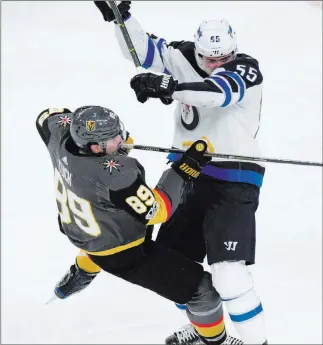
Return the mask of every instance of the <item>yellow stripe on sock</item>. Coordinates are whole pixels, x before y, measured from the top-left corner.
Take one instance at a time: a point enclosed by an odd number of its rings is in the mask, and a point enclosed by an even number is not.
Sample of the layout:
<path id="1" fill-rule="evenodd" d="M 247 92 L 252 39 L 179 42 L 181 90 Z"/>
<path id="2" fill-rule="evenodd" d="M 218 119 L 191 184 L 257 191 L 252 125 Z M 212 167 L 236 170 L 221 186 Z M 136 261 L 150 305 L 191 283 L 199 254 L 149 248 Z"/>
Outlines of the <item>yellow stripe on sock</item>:
<path id="1" fill-rule="evenodd" d="M 97 273 L 101 271 L 101 268 L 92 261 L 91 258 L 86 255 L 81 255 L 81 254 L 76 257 L 76 259 L 77 265 L 86 272 L 89 273 Z"/>
<path id="2" fill-rule="evenodd" d="M 198 326 L 195 324 L 193 325 L 196 330 L 201 336 L 206 337 L 215 337 L 221 334 L 223 331 L 225 327 L 223 320 L 222 322 L 216 325 L 208 327 L 202 327 Z"/>

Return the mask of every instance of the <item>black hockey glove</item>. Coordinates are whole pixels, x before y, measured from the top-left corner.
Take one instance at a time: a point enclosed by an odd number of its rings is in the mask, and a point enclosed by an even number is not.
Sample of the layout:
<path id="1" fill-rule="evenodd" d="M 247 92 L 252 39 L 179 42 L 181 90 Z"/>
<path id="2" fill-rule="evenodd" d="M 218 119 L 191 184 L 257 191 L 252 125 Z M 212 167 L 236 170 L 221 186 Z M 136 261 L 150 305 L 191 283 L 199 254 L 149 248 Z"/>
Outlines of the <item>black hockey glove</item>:
<path id="1" fill-rule="evenodd" d="M 172 98 L 167 98 L 161 97 L 160 99 L 163 104 L 168 105 L 172 104 L 173 100 Z"/>
<path id="2" fill-rule="evenodd" d="M 135 91 L 138 102 L 145 103 L 149 97 L 154 98 L 161 98 L 165 105 L 165 99 L 170 99 L 175 90 L 178 83 L 172 76 L 166 75 L 156 75 L 152 73 L 143 73 L 135 76 L 131 79 L 130 84 L 131 88 Z"/>
<path id="3" fill-rule="evenodd" d="M 75 264 L 70 267 L 70 269 L 57 284 L 54 291 L 55 295 L 59 298 L 62 299 L 66 298 L 75 293 L 79 292 L 88 286 L 97 275 L 99 273 L 87 273 L 77 265 L 76 261 Z"/>
<path id="4" fill-rule="evenodd" d="M 95 4 L 103 15 L 104 20 L 110 22 L 115 20 L 115 17 L 113 12 L 109 5 L 108 5 L 106 1 L 94 1 Z M 129 13 L 131 1 L 121 1 L 121 2 L 118 6 L 118 8 L 122 16 L 123 20 L 125 20 L 129 18 L 130 17 L 130 13 Z"/>
<path id="5" fill-rule="evenodd" d="M 207 149 L 207 143 L 203 140 L 198 140 L 193 143 L 180 159 L 172 164 L 171 167 L 185 180 L 193 178 L 198 178 L 203 168 L 211 159 L 210 157 L 205 157 L 204 154 Z"/>

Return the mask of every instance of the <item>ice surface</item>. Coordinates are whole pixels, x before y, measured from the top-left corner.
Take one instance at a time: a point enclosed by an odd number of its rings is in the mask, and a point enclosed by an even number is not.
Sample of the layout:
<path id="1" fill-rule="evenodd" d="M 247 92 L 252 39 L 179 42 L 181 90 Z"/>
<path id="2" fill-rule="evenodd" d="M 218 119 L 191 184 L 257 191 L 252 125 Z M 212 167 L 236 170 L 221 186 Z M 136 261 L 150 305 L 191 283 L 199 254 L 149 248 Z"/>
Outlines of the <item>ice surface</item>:
<path id="1" fill-rule="evenodd" d="M 162 344 L 165 337 L 187 321 L 171 303 L 154 294 L 104 273 L 99 276 L 88 289 L 65 301 L 57 301 L 45 306 L 55 284 L 72 264 L 77 251 L 57 229 L 55 200 L 50 159 L 35 127 L 36 116 L 47 107 L 66 107 L 72 110 L 81 105 L 98 104 L 109 107 L 119 114 L 138 144 L 170 147 L 173 133 L 172 111 L 175 105 L 166 107 L 157 100 L 151 100 L 143 105 L 137 102 L 128 82 L 135 73 L 134 65 L 123 59 L 114 36 L 114 24 L 104 22 L 93 2 L 49 1 L 25 1 L 21 2 L 2 2 L 2 195 L 2 304 L 2 343 L 39 344 Z M 240 50 L 258 58 L 264 77 L 263 111 L 259 139 L 264 156 L 322 161 L 322 11 L 302 1 L 296 2 L 211 1 L 177 2 L 144 1 L 132 3 L 132 12 L 146 30 L 169 40 L 191 40 L 198 25 L 204 19 L 226 18 L 236 30 Z M 269 344 L 322 344 L 322 169 L 296 166 L 268 164 L 257 215 L 257 264 L 252 268 L 256 288 L 261 298 L 265 309 Z M 166 154 L 138 151 L 133 153 L 146 168 L 148 184 L 154 186 L 165 166 Z M 230 322 L 228 326 L 234 335 Z"/>

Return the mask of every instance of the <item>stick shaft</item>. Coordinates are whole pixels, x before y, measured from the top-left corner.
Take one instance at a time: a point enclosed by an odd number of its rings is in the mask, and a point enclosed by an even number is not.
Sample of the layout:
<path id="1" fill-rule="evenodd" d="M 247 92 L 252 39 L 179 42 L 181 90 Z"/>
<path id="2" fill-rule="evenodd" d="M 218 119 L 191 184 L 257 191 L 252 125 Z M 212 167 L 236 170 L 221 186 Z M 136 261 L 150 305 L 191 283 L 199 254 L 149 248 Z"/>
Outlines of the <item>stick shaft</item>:
<path id="1" fill-rule="evenodd" d="M 137 68 L 141 66 L 141 64 L 137 54 L 130 36 L 126 27 L 124 21 L 115 1 L 108 1 L 111 8 L 114 14 L 123 36 L 134 63 Z"/>
<path id="2" fill-rule="evenodd" d="M 288 159 L 281 159 L 262 157 L 254 157 L 250 156 L 236 155 L 217 153 L 206 153 L 205 156 L 213 157 L 217 158 L 237 160 L 253 162 L 265 162 L 270 163 L 287 164 L 307 166 L 311 166 L 322 167 L 323 165 L 321 162 L 307 161 L 294 160 Z M 182 154 L 186 152 L 183 150 L 172 148 L 167 148 L 151 146 L 139 145 L 124 144 L 123 147 L 127 149 L 134 149 L 141 150 L 158 152 L 167 153 L 177 153 Z"/>

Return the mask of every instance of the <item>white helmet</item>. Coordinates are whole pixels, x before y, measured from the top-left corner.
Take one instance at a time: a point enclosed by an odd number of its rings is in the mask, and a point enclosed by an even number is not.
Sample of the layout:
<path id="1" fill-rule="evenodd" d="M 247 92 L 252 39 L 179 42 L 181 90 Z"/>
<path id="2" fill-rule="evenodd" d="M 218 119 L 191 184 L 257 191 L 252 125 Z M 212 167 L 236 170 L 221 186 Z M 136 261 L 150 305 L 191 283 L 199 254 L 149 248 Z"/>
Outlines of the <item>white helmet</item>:
<path id="1" fill-rule="evenodd" d="M 222 64 L 236 57 L 237 51 L 236 35 L 226 19 L 219 20 L 203 21 L 200 25 L 194 37 L 195 49 L 195 57 L 198 64 L 201 69 L 210 74 L 216 68 L 209 67 L 206 62 L 209 57 L 209 61 L 222 61 Z"/>

